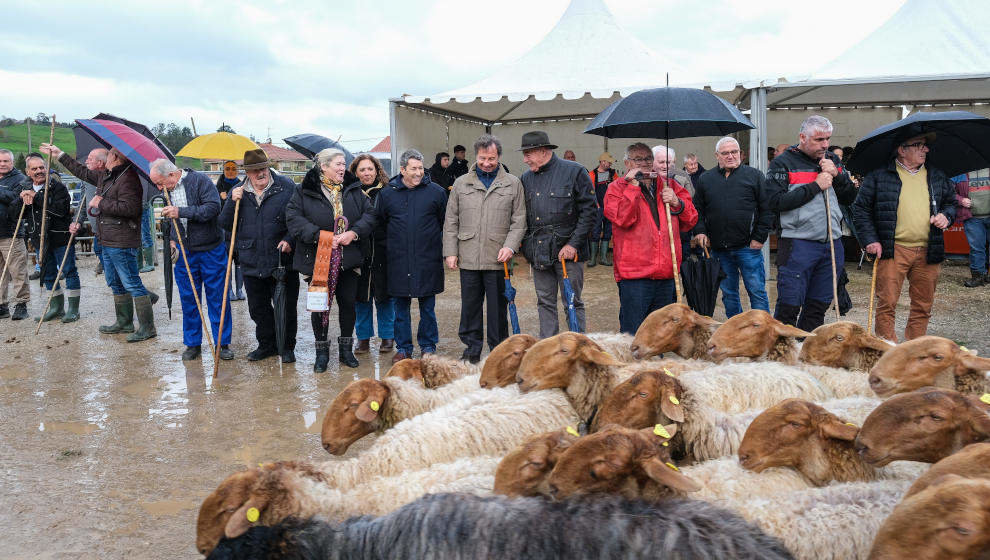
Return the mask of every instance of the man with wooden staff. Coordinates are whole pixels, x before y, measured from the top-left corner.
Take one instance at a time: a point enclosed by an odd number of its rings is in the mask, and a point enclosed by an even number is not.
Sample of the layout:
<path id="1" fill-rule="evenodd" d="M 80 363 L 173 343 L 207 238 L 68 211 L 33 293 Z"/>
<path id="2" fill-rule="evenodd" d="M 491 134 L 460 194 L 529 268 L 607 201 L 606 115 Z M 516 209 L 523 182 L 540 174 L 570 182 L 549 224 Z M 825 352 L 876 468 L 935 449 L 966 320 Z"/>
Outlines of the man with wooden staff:
<path id="1" fill-rule="evenodd" d="M 840 271 L 832 267 L 833 249 L 836 268 L 841 267 L 845 259 L 841 239 L 841 212 L 838 206 L 851 204 L 856 196 L 856 188 L 836 155 L 828 151 L 833 126 L 827 118 L 813 114 L 801 123 L 798 142 L 773 159 L 767 173 L 767 189 L 771 211 L 780 213 L 781 234 L 777 248 L 778 279 L 777 284 L 778 296 L 774 318 L 809 332 L 822 325 L 834 298 L 834 282 Z M 831 248 L 829 226 L 832 233 Z"/>
<path id="2" fill-rule="evenodd" d="M 18 225 L 19 208 L 14 209 L 14 201 L 19 200 L 20 184 L 27 178 L 14 167 L 14 157 L 10 150 L 0 149 L 0 276 L 0 319 L 9 317 L 13 320 L 21 320 L 27 318 L 27 304 L 30 299 L 27 260 L 26 235 L 22 227 L 15 235 Z M 14 308 L 12 314 L 9 307 L 8 292 L 8 284 L 12 285 L 14 293 Z M 1 270 L 5 268 L 6 274 Z"/>
<path id="3" fill-rule="evenodd" d="M 176 242 L 177 235 L 181 236 L 182 244 L 186 252 L 186 259 L 178 259 L 174 266 L 176 286 L 179 292 L 182 309 L 184 343 L 187 347 L 181 358 L 186 361 L 196 359 L 201 355 L 202 333 L 202 322 L 189 277 L 198 290 L 204 288 L 213 338 L 218 340 L 226 268 L 227 250 L 217 219 L 221 209 L 220 198 L 215 186 L 205 174 L 189 169 L 180 169 L 165 158 L 150 163 L 150 178 L 159 189 L 167 191 L 171 205 L 162 208 L 162 216 L 166 218 L 165 226 L 170 232 L 173 252 L 177 249 Z M 229 304 L 223 324 L 219 358 L 226 360 L 234 359 L 233 352 L 229 349 L 232 327 Z M 172 223 L 177 223 L 179 232 L 172 231 Z"/>

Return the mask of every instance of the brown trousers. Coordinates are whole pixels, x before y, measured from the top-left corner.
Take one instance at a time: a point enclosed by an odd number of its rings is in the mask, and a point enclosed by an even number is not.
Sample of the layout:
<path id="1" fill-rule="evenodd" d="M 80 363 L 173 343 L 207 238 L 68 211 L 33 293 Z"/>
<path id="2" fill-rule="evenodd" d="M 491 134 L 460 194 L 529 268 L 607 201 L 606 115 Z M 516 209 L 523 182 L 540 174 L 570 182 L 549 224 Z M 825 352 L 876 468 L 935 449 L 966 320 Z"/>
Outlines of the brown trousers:
<path id="1" fill-rule="evenodd" d="M 925 335 L 930 317 L 941 264 L 927 264 L 926 259 L 927 247 L 906 247 L 895 244 L 894 256 L 890 259 L 881 259 L 877 269 L 877 288 L 876 335 L 894 342 L 898 341 L 895 331 L 895 309 L 906 277 L 909 283 L 910 312 L 904 335 L 906 340 L 914 339 Z"/>
<path id="2" fill-rule="evenodd" d="M 26 303 L 30 300 L 30 293 L 28 277 L 29 273 L 27 262 L 27 249 L 23 239 L 0 238 L 0 273 L 2 273 L 5 263 L 9 259 L 8 271 L 0 281 L 0 304 L 8 305 L 8 284 L 12 284 L 14 295 L 13 304 Z"/>

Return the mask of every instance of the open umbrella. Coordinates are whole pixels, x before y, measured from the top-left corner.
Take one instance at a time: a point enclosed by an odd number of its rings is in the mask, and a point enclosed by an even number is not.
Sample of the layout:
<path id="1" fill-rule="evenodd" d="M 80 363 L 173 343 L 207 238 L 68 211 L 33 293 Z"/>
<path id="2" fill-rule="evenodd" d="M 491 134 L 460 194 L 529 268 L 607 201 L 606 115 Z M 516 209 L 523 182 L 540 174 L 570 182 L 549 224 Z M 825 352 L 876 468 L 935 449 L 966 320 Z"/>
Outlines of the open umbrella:
<path id="1" fill-rule="evenodd" d="M 172 306 L 174 283 L 173 271 L 171 255 L 171 249 L 170 228 L 167 228 L 165 223 L 167 219 L 162 217 L 162 225 L 159 230 L 162 237 L 162 256 L 165 296 L 169 319 L 172 317 Z M 151 199 L 152 205 L 156 199 L 160 199 L 166 205 L 164 196 L 160 195 L 156 195 Z"/>
<path id="2" fill-rule="evenodd" d="M 317 134 L 309 133 L 302 133 L 282 139 L 285 143 L 295 150 L 311 159 L 320 151 L 327 148 L 336 148 L 344 152 L 346 164 L 349 166 L 354 157 L 343 145 L 329 138 Z"/>
<path id="3" fill-rule="evenodd" d="M 114 121 L 101 119 L 77 119 L 76 122 L 85 129 L 105 147 L 110 148 L 115 148 L 129 161 L 134 165 L 139 174 L 150 180 L 150 163 L 158 159 L 168 159 L 168 155 L 158 145 L 155 140 L 150 139 L 139 132 L 122 123 Z"/>
<path id="4" fill-rule="evenodd" d="M 170 161 L 175 162 L 175 157 L 167 146 L 157 138 L 153 132 L 145 125 L 106 113 L 99 113 L 92 119 L 112 121 L 123 124 L 153 141 Z M 81 163 L 85 163 L 86 158 L 93 149 L 106 147 L 89 130 L 81 126 L 73 127 L 76 144 L 76 160 Z M 158 191 L 147 177 L 139 176 L 143 189 L 144 199 L 149 200 Z"/>
<path id="5" fill-rule="evenodd" d="M 720 283 L 725 276 L 717 258 L 711 256 L 705 247 L 703 257 L 695 255 L 683 261 L 680 271 L 683 279 L 685 295 L 689 307 L 701 315 L 712 316 L 715 310 Z"/>
<path id="6" fill-rule="evenodd" d="M 225 132 L 217 132 L 196 137 L 184 146 L 177 155 L 181 157 L 188 157 L 200 159 L 239 160 L 243 158 L 246 151 L 259 149 L 258 145 L 253 141 L 241 135 Z"/>
<path id="7" fill-rule="evenodd" d="M 284 353 L 285 342 L 286 302 L 286 278 L 287 272 L 282 260 L 283 254 L 279 250 L 279 265 L 273 272 L 273 276 L 276 282 L 273 295 L 274 315 L 277 351 L 280 356 Z"/>
<path id="8" fill-rule="evenodd" d="M 678 138 L 704 136 L 724 136 L 734 132 L 754 128 L 749 119 L 730 103 L 704 90 L 687 88 L 672 88 L 666 87 L 638 91 L 611 104 L 593 119 L 583 132 L 611 138 Z"/>
<path id="9" fill-rule="evenodd" d="M 582 332 L 580 328 L 579 323 L 574 305 L 575 294 L 569 278 L 567 272 L 565 259 L 561 259 L 562 271 L 562 285 L 564 298 L 567 302 L 567 317 L 569 330 L 575 332 Z M 577 260 L 575 256 L 575 261 Z"/>
<path id="10" fill-rule="evenodd" d="M 862 138 L 857 144 L 847 164 L 850 170 L 864 175 L 876 169 L 886 167 L 891 161 L 898 143 L 910 138 L 929 133 L 935 133 L 935 139 L 930 143 L 930 150 L 926 159 L 926 165 L 943 170 L 949 177 L 980 169 L 990 167 L 990 119 L 965 111 L 949 111 L 945 112 L 920 112 L 890 124 L 877 128 Z"/>
<path id="11" fill-rule="evenodd" d="M 504 275 L 504 283 L 505 287 L 504 294 L 508 303 L 508 310 L 513 334 L 520 334 L 520 329 L 516 307 L 514 300 L 516 293 L 516 289 L 511 285 L 508 263 L 503 261 Z"/>

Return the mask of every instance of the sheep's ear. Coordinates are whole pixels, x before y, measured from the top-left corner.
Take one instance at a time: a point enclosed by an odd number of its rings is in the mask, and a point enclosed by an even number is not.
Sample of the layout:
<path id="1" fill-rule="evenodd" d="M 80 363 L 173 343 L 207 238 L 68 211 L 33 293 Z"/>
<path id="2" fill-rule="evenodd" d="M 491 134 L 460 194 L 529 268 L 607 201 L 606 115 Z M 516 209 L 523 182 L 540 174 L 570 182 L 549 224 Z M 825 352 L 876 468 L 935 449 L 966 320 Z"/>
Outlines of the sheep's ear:
<path id="1" fill-rule="evenodd" d="M 893 345 L 882 339 L 874 335 L 864 332 L 859 336 L 859 347 L 868 348 L 882 352 L 885 352 L 893 348 Z"/>
<path id="2" fill-rule="evenodd" d="M 683 408 L 672 387 L 665 386 L 662 392 L 660 407 L 664 415 L 671 420 L 675 422 L 684 422 L 685 418 Z"/>
<path id="3" fill-rule="evenodd" d="M 971 425 L 974 431 L 981 435 L 985 438 L 990 436 L 990 413 L 984 410 L 980 407 L 971 402 L 970 403 Z M 985 402 L 990 399 L 986 393 L 984 396 L 979 398 L 980 400 Z"/>
<path id="4" fill-rule="evenodd" d="M 962 368 L 956 368 L 956 374 L 960 375 L 964 374 L 971 370 L 980 371 L 982 372 L 990 370 L 990 359 L 979 357 L 971 352 L 966 350 L 960 350 L 958 361 L 959 364 Z M 963 367 L 965 369 L 960 371 Z"/>
<path id="5" fill-rule="evenodd" d="M 581 349 L 581 353 L 585 361 L 594 363 L 601 366 L 611 366 L 622 365 L 622 363 L 616 359 L 610 354 L 604 351 L 596 344 L 588 338 L 582 345 Z"/>
<path id="6" fill-rule="evenodd" d="M 785 324 L 776 320 L 773 325 L 773 329 L 778 336 L 789 337 L 808 337 L 813 336 L 813 334 L 797 328 L 793 326 Z"/>
<path id="7" fill-rule="evenodd" d="M 859 431 L 859 427 L 855 425 L 842 422 L 839 419 L 832 417 L 820 424 L 820 431 L 823 436 L 828 438 L 849 441 L 854 441 Z"/>
<path id="8" fill-rule="evenodd" d="M 267 506 L 267 501 L 257 497 L 252 497 L 231 515 L 225 527 L 225 536 L 232 539 L 244 534 L 252 525 L 260 519 L 260 514 Z"/>
<path id="9" fill-rule="evenodd" d="M 694 324 L 701 327 L 712 329 L 714 329 L 723 324 L 713 319 L 713 318 L 696 313 L 692 315 Z"/>
<path id="10" fill-rule="evenodd" d="M 378 418 L 379 412 L 383 402 L 377 397 L 370 397 L 361 403 L 355 412 L 355 416 L 362 422 L 370 423 L 374 421 Z"/>
<path id="11" fill-rule="evenodd" d="M 677 467 L 672 463 L 664 462 L 654 457 L 641 463 L 642 469 L 651 479 L 660 484 L 681 492 L 695 492 L 701 490 L 701 485 L 681 473 Z"/>

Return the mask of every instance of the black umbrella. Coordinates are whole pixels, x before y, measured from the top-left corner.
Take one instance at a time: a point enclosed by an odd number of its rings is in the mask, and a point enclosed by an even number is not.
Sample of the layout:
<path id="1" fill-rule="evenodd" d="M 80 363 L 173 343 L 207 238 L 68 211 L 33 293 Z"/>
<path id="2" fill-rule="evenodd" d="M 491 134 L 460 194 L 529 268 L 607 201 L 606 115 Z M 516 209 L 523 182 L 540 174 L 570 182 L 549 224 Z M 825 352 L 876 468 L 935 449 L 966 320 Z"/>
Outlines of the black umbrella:
<path id="1" fill-rule="evenodd" d="M 685 88 L 658 88 L 638 91 L 612 104 L 596 116 L 583 132 L 613 138 L 677 138 L 707 136 L 724 136 L 734 132 L 755 128 L 746 116 L 730 103 L 704 90 Z"/>
<path id="2" fill-rule="evenodd" d="M 864 175 L 876 169 L 885 167 L 892 161 L 897 145 L 910 138 L 932 132 L 936 134 L 925 163 L 951 176 L 990 167 L 990 119 L 965 111 L 949 111 L 945 112 L 920 112 L 898 121 L 875 129 L 858 142 L 847 164 L 848 168 L 857 173 Z"/>
<path id="3" fill-rule="evenodd" d="M 273 297 L 276 340 L 277 349 L 280 356 L 284 354 L 285 340 L 286 308 L 286 294 L 285 296 L 287 271 L 282 261 L 283 254 L 279 249 L 278 253 L 279 265 L 273 272 L 273 276 L 276 281 Z"/>
<path id="4" fill-rule="evenodd" d="M 699 314 L 711 317 L 715 310 L 720 283 L 725 276 L 717 258 L 709 255 L 706 248 L 704 256 L 695 255 L 683 261 L 680 272 L 683 280 L 685 295 L 689 307 Z"/>
<path id="5" fill-rule="evenodd" d="M 160 229 L 162 237 L 162 267 L 164 278 L 164 286 L 167 309 L 168 309 L 169 319 L 171 319 L 172 304 L 174 284 L 173 273 L 173 264 L 171 256 L 171 251 L 170 228 L 166 227 L 167 218 L 163 217 Z M 153 204 L 156 198 L 162 200 L 164 205 L 166 199 L 161 195 L 156 195 L 149 200 Z"/>
<path id="6" fill-rule="evenodd" d="M 354 157 L 344 146 L 333 140 L 317 134 L 309 133 L 304 133 L 288 137 L 283 139 L 290 147 L 311 159 L 320 151 L 327 148 L 337 148 L 344 152 L 345 160 L 348 166 L 353 161 Z"/>

